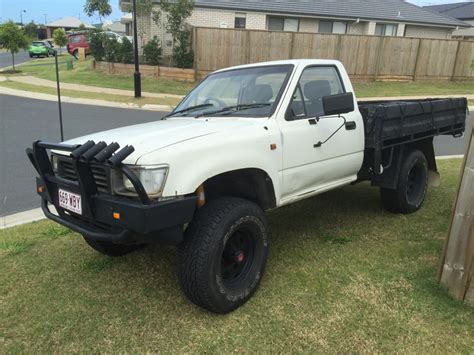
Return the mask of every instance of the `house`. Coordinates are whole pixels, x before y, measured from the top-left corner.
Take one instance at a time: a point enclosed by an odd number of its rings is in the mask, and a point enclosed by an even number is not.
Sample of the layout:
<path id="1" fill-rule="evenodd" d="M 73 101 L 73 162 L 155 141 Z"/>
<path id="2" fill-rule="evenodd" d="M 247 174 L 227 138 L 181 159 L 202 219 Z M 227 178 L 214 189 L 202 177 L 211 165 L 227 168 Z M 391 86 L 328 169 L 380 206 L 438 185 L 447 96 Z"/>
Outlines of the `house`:
<path id="1" fill-rule="evenodd" d="M 111 21 L 107 20 L 102 23 L 92 25 L 97 28 L 102 30 L 107 31 L 113 32 L 121 36 L 125 36 L 127 35 L 126 30 L 126 25 L 124 24 L 120 21 Z"/>
<path id="2" fill-rule="evenodd" d="M 458 19 L 469 24 L 473 26 L 473 27 L 469 28 L 465 28 L 459 29 L 453 32 L 452 36 L 455 38 L 470 40 L 474 40 L 474 4 L 474 0 L 469 2 L 463 2 L 447 4 L 431 6 L 424 7 L 425 9 Z"/>
<path id="3" fill-rule="evenodd" d="M 47 33 L 47 38 L 51 38 L 54 31 L 58 28 L 62 28 L 66 31 L 73 31 L 79 29 L 80 27 L 84 27 L 87 29 L 92 29 L 95 27 L 78 19 L 78 18 L 74 17 L 66 17 L 56 21 L 50 22 L 45 25 Z"/>
<path id="4" fill-rule="evenodd" d="M 411 4 L 402 0 L 298 0 L 294 1 L 270 0 L 195 0 L 195 8 L 188 21 L 189 25 L 203 27 L 230 28 L 261 30 L 345 34 L 361 34 L 370 35 L 450 39 L 454 30 L 467 27 L 471 26 L 463 21 Z M 149 14 L 137 20 L 146 41 L 157 35 L 167 46 L 171 42 L 168 35 L 162 33 L 162 29 L 153 22 Z M 122 22 L 130 29 L 131 17 L 123 17 Z M 129 4 L 130 0 L 120 0 L 121 8 L 125 11 L 125 4 Z M 154 0 L 155 6 L 159 7 L 159 0 Z"/>

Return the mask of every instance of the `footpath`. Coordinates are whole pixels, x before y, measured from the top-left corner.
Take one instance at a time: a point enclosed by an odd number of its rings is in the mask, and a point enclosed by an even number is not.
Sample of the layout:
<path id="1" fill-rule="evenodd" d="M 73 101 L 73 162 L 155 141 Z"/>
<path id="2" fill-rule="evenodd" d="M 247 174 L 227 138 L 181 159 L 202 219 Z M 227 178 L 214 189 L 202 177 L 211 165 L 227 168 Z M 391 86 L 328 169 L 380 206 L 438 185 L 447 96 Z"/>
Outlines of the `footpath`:
<path id="1" fill-rule="evenodd" d="M 62 102 L 100 106 L 161 111 L 171 111 L 174 106 L 166 105 L 160 105 L 150 104 L 140 105 L 133 103 L 125 103 L 96 99 L 91 99 L 77 98 L 66 96 L 61 96 Z M 106 95 L 112 95 L 128 97 L 134 98 L 134 92 L 130 90 L 107 88 L 78 84 L 65 83 L 61 82 L 61 89 L 66 90 L 101 94 Z M 469 101 L 474 101 L 474 94 L 458 94 L 456 95 L 401 96 L 397 97 L 381 97 L 359 98 L 359 101 L 376 101 L 399 100 L 412 100 L 430 98 L 445 98 L 466 97 Z M 57 96 L 29 91 L 13 89 L 0 86 L 0 94 L 11 95 L 49 101 L 57 101 Z M 41 79 L 32 76 L 10 77 L 7 78 L 0 76 L 0 82 L 8 80 L 19 83 L 50 88 L 56 88 L 56 82 L 51 80 Z M 147 98 L 162 99 L 173 99 L 179 101 L 184 96 L 169 94 L 142 92 L 142 97 Z"/>

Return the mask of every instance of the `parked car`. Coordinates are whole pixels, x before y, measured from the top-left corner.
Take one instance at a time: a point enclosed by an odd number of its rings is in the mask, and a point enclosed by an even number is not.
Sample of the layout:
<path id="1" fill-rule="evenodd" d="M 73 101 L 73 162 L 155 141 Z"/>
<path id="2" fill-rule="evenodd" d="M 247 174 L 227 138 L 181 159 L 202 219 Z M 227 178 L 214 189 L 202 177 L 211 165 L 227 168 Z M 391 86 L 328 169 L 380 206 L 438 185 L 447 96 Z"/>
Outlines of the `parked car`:
<path id="1" fill-rule="evenodd" d="M 127 37 L 126 36 L 122 36 L 114 32 L 110 31 L 106 31 L 105 34 L 108 40 L 109 39 L 115 39 L 117 42 L 122 43 L 123 39 L 123 37 Z"/>
<path id="2" fill-rule="evenodd" d="M 55 51 L 53 47 L 48 41 L 33 41 L 29 49 L 29 56 L 30 58 L 43 56 L 46 57 L 53 56 L 55 55 Z"/>
<path id="3" fill-rule="evenodd" d="M 79 48 L 84 48 L 85 50 L 86 55 L 90 55 L 90 48 L 87 33 L 74 33 L 68 35 L 67 51 L 77 59 L 79 58 Z"/>
<path id="4" fill-rule="evenodd" d="M 271 240 L 264 211 L 281 207 L 341 187 L 364 181 L 380 189 L 382 202 L 388 211 L 405 214 L 414 213 L 422 207 L 430 182 L 436 182 L 438 175 L 432 139 L 438 135 L 462 136 L 466 126 L 467 100 L 462 98 L 367 102 L 358 102 L 348 75 L 342 63 L 332 60 L 292 60 L 241 66 L 212 73 L 186 96 L 172 113 L 155 122 L 116 129 L 75 139 L 59 144 L 37 141 L 26 151 L 38 173 L 37 190 L 42 200 L 42 208 L 47 217 L 81 234 L 89 245 L 100 253 L 112 256 L 124 255 L 146 244 L 169 243 L 179 246 L 178 274 L 183 291 L 192 302 L 213 312 L 228 313 L 245 303 L 256 291 L 264 273 Z M 59 214 L 52 214 L 49 204 L 53 205 Z"/>

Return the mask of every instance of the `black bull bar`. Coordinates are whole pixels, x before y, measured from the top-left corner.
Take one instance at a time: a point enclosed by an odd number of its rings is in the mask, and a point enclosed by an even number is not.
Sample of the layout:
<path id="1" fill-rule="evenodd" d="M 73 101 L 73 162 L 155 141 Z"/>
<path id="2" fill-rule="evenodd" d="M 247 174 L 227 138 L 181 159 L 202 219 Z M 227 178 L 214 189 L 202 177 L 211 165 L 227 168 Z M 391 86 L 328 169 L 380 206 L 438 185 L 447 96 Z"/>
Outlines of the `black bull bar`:
<path id="1" fill-rule="evenodd" d="M 161 202 L 151 200 L 137 175 L 123 161 L 135 151 L 131 145 L 121 148 L 116 142 L 108 145 L 104 142 L 97 143 L 89 141 L 82 145 L 70 145 L 35 141 L 32 148 L 27 148 L 26 153 L 39 176 L 37 180 L 37 191 L 42 199 L 42 210 L 48 218 L 69 228 L 91 239 L 116 243 L 143 243 L 158 242 L 175 244 L 181 242 L 183 237 L 183 225 L 191 221 L 196 207 L 197 196 L 189 196 Z M 129 179 L 138 195 L 138 199 L 127 198 L 99 192 L 91 167 L 92 164 L 119 171 Z M 68 152 L 78 181 L 65 179 L 55 173 L 49 151 L 51 150 L 64 152 Z M 81 205 L 82 213 L 79 215 L 60 206 L 58 192 L 60 188 L 81 196 Z M 58 214 L 53 214 L 47 204 L 53 204 Z"/>

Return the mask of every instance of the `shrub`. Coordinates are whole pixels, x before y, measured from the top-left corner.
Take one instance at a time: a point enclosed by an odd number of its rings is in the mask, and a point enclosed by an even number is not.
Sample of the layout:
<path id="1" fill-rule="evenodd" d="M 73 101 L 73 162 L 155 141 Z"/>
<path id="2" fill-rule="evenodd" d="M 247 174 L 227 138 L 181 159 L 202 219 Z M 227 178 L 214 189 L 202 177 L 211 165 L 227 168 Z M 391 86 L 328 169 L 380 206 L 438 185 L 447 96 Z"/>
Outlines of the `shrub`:
<path id="1" fill-rule="evenodd" d="M 106 38 L 104 47 L 105 51 L 105 60 L 108 62 L 117 62 L 121 61 L 121 56 L 120 58 L 121 50 L 121 44 L 114 38 Z"/>
<path id="2" fill-rule="evenodd" d="M 160 45 L 159 41 L 155 35 L 154 38 L 147 43 L 144 47 L 143 50 L 145 62 L 148 64 L 155 65 L 159 65 L 161 61 L 162 57 L 162 49 Z"/>
<path id="3" fill-rule="evenodd" d="M 95 29 L 90 32 L 89 37 L 89 45 L 91 52 L 92 56 L 98 61 L 103 61 L 105 57 L 105 50 L 104 45 L 106 38 L 105 33 L 99 30 Z"/>
<path id="4" fill-rule="evenodd" d="M 119 53 L 119 59 L 121 63 L 128 64 L 134 63 L 134 60 L 133 45 L 129 39 L 125 37 L 123 37 L 122 44 L 121 42 Z"/>

